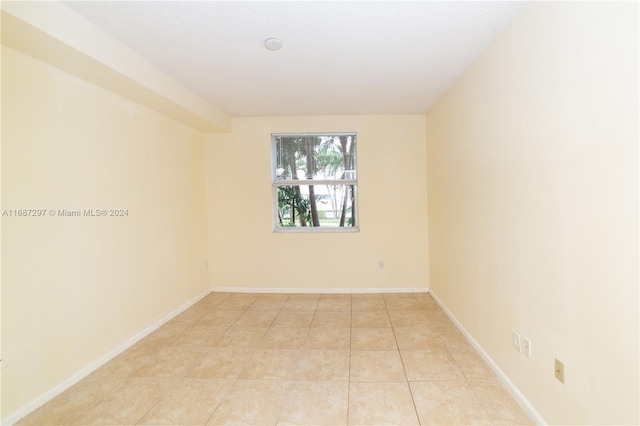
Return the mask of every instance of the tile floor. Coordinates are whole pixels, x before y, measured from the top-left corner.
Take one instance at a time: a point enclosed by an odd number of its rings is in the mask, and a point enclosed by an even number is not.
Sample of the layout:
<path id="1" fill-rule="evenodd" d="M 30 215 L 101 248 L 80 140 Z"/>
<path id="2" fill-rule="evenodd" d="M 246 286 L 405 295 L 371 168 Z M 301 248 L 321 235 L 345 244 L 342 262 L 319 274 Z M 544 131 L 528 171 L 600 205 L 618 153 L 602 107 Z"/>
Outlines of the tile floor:
<path id="1" fill-rule="evenodd" d="M 485 363 L 428 294 L 364 294 L 342 295 L 213 293 L 196 304 L 71 388 L 21 421 L 20 425 L 62 424 L 159 425 L 172 424 L 191 425 L 244 424 L 270 425 L 421 424 L 532 424 Z"/>

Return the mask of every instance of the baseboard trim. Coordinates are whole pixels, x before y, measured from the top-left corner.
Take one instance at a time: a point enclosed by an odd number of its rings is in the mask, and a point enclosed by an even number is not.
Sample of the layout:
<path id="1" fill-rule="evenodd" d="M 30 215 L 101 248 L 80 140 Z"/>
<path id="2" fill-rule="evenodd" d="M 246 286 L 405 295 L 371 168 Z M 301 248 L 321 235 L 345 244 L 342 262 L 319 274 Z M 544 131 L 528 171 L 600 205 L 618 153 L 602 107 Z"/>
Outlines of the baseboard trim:
<path id="1" fill-rule="evenodd" d="M 244 287 L 213 287 L 212 292 L 218 293 L 222 292 L 237 293 L 280 293 L 303 294 L 351 294 L 380 293 L 384 294 L 391 293 L 428 293 L 429 289 L 425 287 L 380 288 L 294 288 L 266 288 Z"/>
<path id="2" fill-rule="evenodd" d="M 175 310 L 166 315 L 156 322 L 133 336 L 95 361 L 85 367 L 66 380 L 25 405 L 18 410 L 1 421 L 0 424 L 5 425 L 13 425 L 37 409 L 77 383 L 102 366 L 169 321 L 193 305 L 206 296 L 211 293 L 212 289 L 208 289 L 189 301 L 185 303 Z"/>
<path id="3" fill-rule="evenodd" d="M 515 385 L 493 360 L 476 340 L 471 335 L 454 315 L 448 309 L 432 290 L 429 293 L 440 307 L 456 326 L 484 360 L 489 365 L 512 396 L 529 416 L 533 420 L 539 425 L 548 425 L 543 418 Z"/>

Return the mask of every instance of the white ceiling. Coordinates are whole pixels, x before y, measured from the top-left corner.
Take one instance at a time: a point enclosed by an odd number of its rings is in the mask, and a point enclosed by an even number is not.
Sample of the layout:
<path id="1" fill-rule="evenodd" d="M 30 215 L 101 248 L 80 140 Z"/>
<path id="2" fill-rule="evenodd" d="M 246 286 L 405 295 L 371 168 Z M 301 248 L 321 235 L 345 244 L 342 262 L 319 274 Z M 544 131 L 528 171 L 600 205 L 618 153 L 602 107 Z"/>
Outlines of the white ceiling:
<path id="1" fill-rule="evenodd" d="M 348 114 L 402 114 L 425 113 L 479 55 L 523 6 L 523 2 L 388 1 L 384 2 L 356 1 L 251 2 L 217 1 L 71 1 L 63 3 L 232 116 L 315 115 Z M 285 45 L 278 51 L 268 51 L 262 42 L 269 37 L 279 37 Z"/>

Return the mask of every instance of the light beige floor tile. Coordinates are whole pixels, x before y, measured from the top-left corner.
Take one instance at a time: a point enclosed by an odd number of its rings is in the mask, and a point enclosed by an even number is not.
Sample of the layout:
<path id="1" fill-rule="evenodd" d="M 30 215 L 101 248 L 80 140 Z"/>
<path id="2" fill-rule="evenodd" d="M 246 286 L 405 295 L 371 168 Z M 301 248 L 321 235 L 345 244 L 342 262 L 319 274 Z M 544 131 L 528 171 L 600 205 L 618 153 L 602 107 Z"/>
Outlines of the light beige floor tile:
<path id="1" fill-rule="evenodd" d="M 255 301 L 257 297 L 249 298 L 248 297 L 240 298 L 235 297 L 232 295 L 217 306 L 216 305 L 215 310 L 229 310 L 234 311 L 238 310 L 243 311 L 249 308 Z"/>
<path id="2" fill-rule="evenodd" d="M 421 310 L 411 310 L 407 311 L 395 310 L 389 310 L 389 314 L 391 322 L 393 327 L 426 327 L 430 326 L 428 319 L 425 313 Z"/>
<path id="3" fill-rule="evenodd" d="M 324 293 L 320 295 L 321 300 L 322 299 L 336 299 L 351 300 L 352 296 L 351 294 L 345 293 Z"/>
<path id="4" fill-rule="evenodd" d="M 394 327 L 393 329 L 397 342 L 398 346 L 401 350 L 406 349 L 442 349 L 446 347 L 441 340 L 436 332 L 427 327 Z"/>
<path id="5" fill-rule="evenodd" d="M 233 326 L 240 327 L 270 327 L 277 315 L 278 315 L 278 311 L 269 311 L 257 310 L 255 311 L 247 310 L 237 319 Z"/>
<path id="6" fill-rule="evenodd" d="M 351 312 L 351 298 L 324 298 L 322 296 L 318 303 L 317 308 L 317 312 Z"/>
<path id="7" fill-rule="evenodd" d="M 307 338 L 304 345 L 304 349 L 322 349 L 335 350 L 350 349 L 351 335 L 351 328 L 319 327 L 312 327 L 309 331 Z"/>
<path id="8" fill-rule="evenodd" d="M 291 311 L 281 311 L 277 316 L 274 321 L 272 325 L 274 327 L 293 327 L 297 328 L 308 327 L 310 326 L 314 316 L 314 312 L 308 311 L 309 312 Z"/>
<path id="9" fill-rule="evenodd" d="M 129 378 L 125 379 L 118 379 L 118 384 L 101 398 L 90 403 L 87 408 L 69 420 L 68 424 L 79 425 L 128 425 L 135 424 L 153 407 L 158 403 L 169 389 L 172 380 L 152 378 Z"/>
<path id="10" fill-rule="evenodd" d="M 416 293 L 410 293 L 402 292 L 400 293 L 384 293 L 383 296 L 386 302 L 388 300 L 393 300 L 403 298 L 415 298 Z"/>
<path id="11" fill-rule="evenodd" d="M 210 418 L 209 424 L 323 424 L 409 424 L 417 422 L 416 405 L 424 424 L 456 422 L 460 423 L 531 424 L 530 420 L 497 380 L 488 366 L 428 294 L 359 294 L 355 295 L 283 294 L 244 294 L 216 293 L 209 295 L 73 387 L 23 420 L 21 424 L 201 424 Z M 415 407 L 409 390 L 414 391 Z"/>
<path id="12" fill-rule="evenodd" d="M 226 331 L 228 327 L 224 326 L 212 326 L 194 325 L 185 330 L 184 333 L 175 340 L 174 344 L 179 345 L 185 345 L 187 344 L 204 347 L 212 347 Z"/>
<path id="13" fill-rule="evenodd" d="M 359 299 L 378 299 L 383 300 L 385 296 L 381 293 L 354 293 L 351 295 L 352 299 L 352 300 Z"/>
<path id="14" fill-rule="evenodd" d="M 485 379 L 496 378 L 493 372 L 483 359 L 476 352 L 456 352 L 453 350 L 450 351 L 458 366 L 466 378 L 468 380 Z"/>
<path id="15" fill-rule="evenodd" d="M 191 323 L 183 321 L 184 322 L 173 322 L 165 324 L 140 341 L 141 344 L 146 345 L 168 345 L 172 344 L 190 327 Z"/>
<path id="16" fill-rule="evenodd" d="M 260 345 L 266 349 L 299 349 L 303 348 L 309 331 L 309 327 L 302 328 L 277 327 L 275 324 L 266 332 Z"/>
<path id="17" fill-rule="evenodd" d="M 231 389 L 216 408 L 207 425 L 275 425 L 282 410 L 284 402 L 284 385 L 283 381 L 269 380 L 260 381 L 244 380 L 237 380 Z"/>
<path id="18" fill-rule="evenodd" d="M 262 300 L 258 299 L 247 309 L 250 311 L 279 311 L 283 307 L 286 302 L 286 299 L 281 302 L 268 300 Z"/>
<path id="19" fill-rule="evenodd" d="M 427 297 L 416 297 L 416 299 L 423 309 L 430 311 L 432 310 L 441 311 L 440 307 L 434 299 L 430 296 L 425 296 Z"/>
<path id="20" fill-rule="evenodd" d="M 234 347 L 259 348 L 268 329 L 267 327 L 240 327 L 232 326 L 221 336 L 219 340 L 215 342 L 215 346 L 220 347 Z"/>
<path id="21" fill-rule="evenodd" d="M 252 303 L 259 297 L 263 295 L 264 294 L 254 293 L 230 293 L 228 298 L 224 300 L 226 301 L 224 302 L 246 301 L 251 301 Z"/>
<path id="22" fill-rule="evenodd" d="M 290 380 L 299 381 L 344 381 L 349 380 L 349 363 L 350 359 L 348 350 L 302 350 Z"/>
<path id="23" fill-rule="evenodd" d="M 319 300 L 319 298 L 290 298 L 283 306 L 281 310 L 284 311 L 315 311 Z"/>
<path id="24" fill-rule="evenodd" d="M 69 425 L 74 418 L 78 418 L 85 409 L 106 397 L 115 388 L 121 383 L 121 380 L 115 379 L 99 379 L 91 377 L 83 380 L 44 405 L 39 408 L 16 424 L 17 425 Z"/>
<path id="25" fill-rule="evenodd" d="M 261 302 L 285 302 L 289 299 L 290 295 L 287 293 L 266 293 L 259 296 L 254 303 Z"/>
<path id="26" fill-rule="evenodd" d="M 351 350 L 396 350 L 398 349 L 392 328 L 352 328 L 351 334 Z"/>
<path id="27" fill-rule="evenodd" d="M 245 380 L 263 380 L 290 379 L 293 375 L 293 367 L 296 363 L 300 355 L 298 351 L 292 350 L 268 349 L 270 350 L 257 350 L 247 361 L 238 378 Z"/>
<path id="28" fill-rule="evenodd" d="M 414 296 L 417 301 L 422 302 L 434 302 L 435 304 L 435 301 L 431 295 L 432 294 L 426 293 L 415 293 Z"/>
<path id="29" fill-rule="evenodd" d="M 168 390 L 164 395 L 160 402 L 151 409 L 137 424 L 142 425 L 204 425 L 233 384 L 231 380 L 180 379 L 172 382 Z"/>
<path id="30" fill-rule="evenodd" d="M 444 312 L 438 309 L 434 309 L 432 310 L 423 310 L 426 316 L 429 323 L 432 327 L 455 327 L 455 325 Z"/>
<path id="31" fill-rule="evenodd" d="M 495 425 L 530 425 L 534 424 L 500 382 L 496 379 L 490 379 L 488 380 L 474 380 L 469 382 L 472 389 Z"/>
<path id="32" fill-rule="evenodd" d="M 151 356 L 152 355 L 162 348 L 169 346 L 178 345 L 180 336 L 176 336 L 176 337 L 169 340 L 161 339 L 157 339 L 149 338 L 150 336 L 139 341 L 134 345 L 125 351 L 125 353 L 129 352 L 134 350 L 139 353 Z"/>
<path id="33" fill-rule="evenodd" d="M 311 325 L 313 327 L 351 327 L 351 313 L 347 312 L 320 312 L 316 311 Z"/>
<path id="34" fill-rule="evenodd" d="M 343 425 L 347 423 L 348 401 L 348 381 L 339 381 L 324 382 L 320 381 L 306 382 L 297 381 L 286 383 L 285 403 L 278 421 L 278 425 Z"/>
<path id="35" fill-rule="evenodd" d="M 256 350 L 241 348 L 213 348 L 206 353 L 193 367 L 185 376 L 191 378 L 216 379 L 233 379 L 237 378 L 249 360 Z"/>
<path id="36" fill-rule="evenodd" d="M 439 327 L 433 328 L 438 334 L 445 345 L 450 349 L 455 350 L 459 352 L 463 351 L 472 352 L 476 352 L 467 340 L 458 329 L 454 326 L 450 326 L 446 327 Z"/>
<path id="37" fill-rule="evenodd" d="M 138 343 L 130 348 L 107 363 L 91 374 L 90 377 L 97 378 L 125 378 L 131 376 L 132 373 L 141 367 L 152 363 L 156 356 L 157 352 L 165 346 L 161 345 L 154 345 Z"/>
<path id="38" fill-rule="evenodd" d="M 353 312 L 361 312 L 380 311 L 384 311 L 386 314 L 386 306 L 383 298 L 382 297 L 378 298 L 353 298 L 351 303 Z"/>
<path id="39" fill-rule="evenodd" d="M 385 299 L 387 310 L 392 311 L 421 311 L 422 309 L 421 305 L 412 297 L 400 297 L 398 298 L 389 298 Z"/>
<path id="40" fill-rule="evenodd" d="M 348 425 L 415 425 L 419 424 L 412 398 L 408 385 L 405 381 L 404 383 L 350 383 Z"/>
<path id="41" fill-rule="evenodd" d="M 178 322 L 185 322 L 189 324 L 196 322 L 206 315 L 211 311 L 207 309 L 200 309 L 193 307 L 185 311 L 174 317 L 168 324 L 172 324 Z"/>
<path id="42" fill-rule="evenodd" d="M 430 381 L 426 382 L 410 382 L 411 390 L 421 424 L 426 425 L 451 425 L 455 424 L 474 425 L 491 425 L 491 421 L 481 405 L 478 399 L 467 383 L 463 381 Z"/>
<path id="43" fill-rule="evenodd" d="M 350 378 L 351 382 L 406 382 L 406 377 L 400 356 L 399 351 L 351 351 L 351 357 Z"/>
<path id="44" fill-rule="evenodd" d="M 247 310 L 254 311 L 279 311 L 286 302 L 286 298 L 282 300 L 265 298 L 258 298 Z"/>
<path id="45" fill-rule="evenodd" d="M 294 293 L 289 295 L 289 299 L 316 299 L 316 301 L 320 299 L 321 295 L 322 294 L 316 293 Z"/>
<path id="46" fill-rule="evenodd" d="M 390 322 L 388 314 L 386 310 L 382 311 L 357 311 L 352 312 L 352 319 L 351 324 L 353 328 L 391 327 L 391 322 Z"/>
<path id="47" fill-rule="evenodd" d="M 151 353 L 157 352 L 159 348 L 163 347 L 177 344 L 177 341 L 181 335 L 185 331 L 190 327 L 189 323 L 181 323 L 188 326 L 183 331 L 170 340 L 162 338 L 156 338 L 155 332 L 144 338 L 131 347 L 129 349 L 137 349 L 143 351 L 147 351 Z"/>
<path id="48" fill-rule="evenodd" d="M 148 337 L 154 337 L 175 336 L 179 335 L 187 328 L 192 324 L 182 321 L 172 323 L 168 323 L 163 325 L 149 335 Z"/>
<path id="49" fill-rule="evenodd" d="M 131 374 L 131 377 L 182 377 L 193 368 L 198 361 L 207 353 L 208 349 L 191 345 L 183 345 L 179 346 L 169 346 L 159 349 L 157 353 Z"/>
<path id="50" fill-rule="evenodd" d="M 196 309 L 201 309 L 210 310 L 214 309 L 224 302 L 231 294 L 229 293 L 211 293 L 193 305 L 191 309 L 195 308 Z"/>
<path id="51" fill-rule="evenodd" d="M 409 381 L 448 380 L 465 380 L 464 376 L 453 358 L 445 347 L 441 350 L 401 350 L 400 352 L 407 377 Z"/>
<path id="52" fill-rule="evenodd" d="M 227 310 L 225 311 L 215 310 L 210 312 L 199 320 L 196 324 L 204 326 L 224 326 L 229 327 L 241 316 L 244 311 L 240 310 Z"/>

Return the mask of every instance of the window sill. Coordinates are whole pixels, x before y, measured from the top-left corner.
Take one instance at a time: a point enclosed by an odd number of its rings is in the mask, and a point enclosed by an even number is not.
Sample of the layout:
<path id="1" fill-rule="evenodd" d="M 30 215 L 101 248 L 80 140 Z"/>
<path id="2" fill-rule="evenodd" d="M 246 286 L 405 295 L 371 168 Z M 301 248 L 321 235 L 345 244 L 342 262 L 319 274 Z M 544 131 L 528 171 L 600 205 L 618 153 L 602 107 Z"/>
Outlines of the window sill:
<path id="1" fill-rule="evenodd" d="M 274 229 L 274 233 L 355 233 L 359 232 L 359 227 L 354 227 L 348 226 L 350 227 L 277 227 Z"/>

